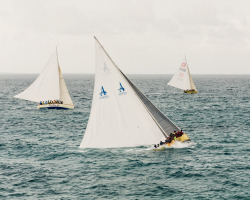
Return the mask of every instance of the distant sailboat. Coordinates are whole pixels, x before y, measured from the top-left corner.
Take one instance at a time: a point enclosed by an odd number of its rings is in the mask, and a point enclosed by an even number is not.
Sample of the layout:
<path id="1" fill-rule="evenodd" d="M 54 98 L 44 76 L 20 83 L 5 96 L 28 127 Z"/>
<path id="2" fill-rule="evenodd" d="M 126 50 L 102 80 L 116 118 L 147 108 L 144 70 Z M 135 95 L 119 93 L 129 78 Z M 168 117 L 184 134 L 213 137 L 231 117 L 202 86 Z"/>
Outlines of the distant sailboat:
<path id="1" fill-rule="evenodd" d="M 17 98 L 40 103 L 36 108 L 62 109 L 73 109 L 74 107 L 73 103 L 70 96 L 64 79 L 59 65 L 57 51 L 55 51 L 50 58 L 48 62 L 43 70 L 34 82 L 25 90 L 19 94 L 14 97 Z"/>
<path id="2" fill-rule="evenodd" d="M 126 147 L 154 144 L 162 140 L 164 140 L 172 133 L 179 130 L 179 128 L 157 109 L 139 90 L 124 74 L 113 61 L 106 51 L 97 39 L 94 36 L 96 43 L 96 64 L 95 83 L 91 111 L 87 127 L 79 148 L 103 148 Z M 185 133 L 182 138 L 179 138 L 180 141 L 190 140 Z"/>
<path id="3" fill-rule="evenodd" d="M 168 85 L 184 90 L 184 93 L 189 93 L 194 94 L 192 93 L 197 93 L 197 90 L 192 79 L 189 68 L 187 63 L 186 56 L 183 62 L 182 62 L 180 67 L 179 67 L 177 71 L 169 82 Z"/>

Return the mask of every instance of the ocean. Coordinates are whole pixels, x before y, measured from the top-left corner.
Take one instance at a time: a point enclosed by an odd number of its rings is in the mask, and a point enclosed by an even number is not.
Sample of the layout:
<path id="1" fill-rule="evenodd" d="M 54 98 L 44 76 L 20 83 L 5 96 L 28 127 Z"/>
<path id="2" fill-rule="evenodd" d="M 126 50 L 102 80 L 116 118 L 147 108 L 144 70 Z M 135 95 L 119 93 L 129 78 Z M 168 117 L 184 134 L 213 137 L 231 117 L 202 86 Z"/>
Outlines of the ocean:
<path id="1" fill-rule="evenodd" d="M 166 85 L 171 75 L 127 75 L 135 84 L 155 105 L 179 127 L 187 133 L 191 140 L 190 144 L 167 149 L 163 151 L 154 151 L 152 146 L 142 146 L 130 148 L 96 149 L 80 149 L 79 147 L 88 121 L 91 105 L 94 82 L 94 75 L 63 75 L 75 106 L 74 110 L 36 110 L 36 103 L 14 98 L 12 97 L 29 86 L 34 80 L 37 75 L 7 74 L 0 74 L 0 199 L 49 199 L 127 199 L 223 199 L 250 199 L 250 75 L 193 75 L 193 79 L 198 90 L 198 94 L 183 94 L 181 90 Z"/>

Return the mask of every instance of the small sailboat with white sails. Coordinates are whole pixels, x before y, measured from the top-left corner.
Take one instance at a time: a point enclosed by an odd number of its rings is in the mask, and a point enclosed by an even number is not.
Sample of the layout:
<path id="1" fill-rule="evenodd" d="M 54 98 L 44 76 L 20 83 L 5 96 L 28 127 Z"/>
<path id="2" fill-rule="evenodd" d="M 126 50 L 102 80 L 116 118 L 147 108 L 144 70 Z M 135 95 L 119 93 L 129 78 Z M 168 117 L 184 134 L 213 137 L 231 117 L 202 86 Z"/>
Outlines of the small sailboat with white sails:
<path id="1" fill-rule="evenodd" d="M 195 86 L 191 76 L 189 68 L 187 63 L 186 56 L 184 60 L 181 64 L 177 71 L 169 82 L 168 85 L 184 90 L 183 92 L 192 94 L 197 93 L 197 91 L 196 86 Z"/>
<path id="2" fill-rule="evenodd" d="M 19 94 L 13 97 L 22 99 L 39 103 L 37 107 L 39 109 L 43 108 L 54 109 L 73 109 L 74 107 L 73 103 L 70 96 L 62 73 L 59 65 L 58 58 L 57 49 L 52 55 L 49 60 L 44 69 L 33 83 L 25 90 Z"/>
<path id="3" fill-rule="evenodd" d="M 125 75 L 118 67 L 111 58 L 99 41 L 94 36 L 96 45 L 96 63 L 95 82 L 93 95 L 92 106 L 86 130 L 79 148 L 108 148 L 129 147 L 155 144 L 165 140 L 172 133 L 180 129 L 154 106 L 130 80 Z M 173 143 L 178 139 L 180 142 L 189 141 L 187 134 L 185 134 L 171 142 Z M 155 149 L 163 148 L 163 145 L 161 145 Z M 169 147 L 172 144 L 168 144 Z"/>

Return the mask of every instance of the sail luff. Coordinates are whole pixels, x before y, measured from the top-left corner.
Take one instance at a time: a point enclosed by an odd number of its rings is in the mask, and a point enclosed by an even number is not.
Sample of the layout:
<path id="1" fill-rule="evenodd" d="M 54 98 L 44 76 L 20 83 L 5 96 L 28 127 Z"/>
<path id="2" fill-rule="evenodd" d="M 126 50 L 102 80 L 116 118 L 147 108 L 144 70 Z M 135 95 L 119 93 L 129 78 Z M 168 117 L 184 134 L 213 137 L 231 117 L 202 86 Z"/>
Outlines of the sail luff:
<path id="1" fill-rule="evenodd" d="M 58 56 L 57 47 L 56 45 L 56 53 L 57 61 L 58 71 L 58 75 L 59 89 L 59 99 L 61 99 L 61 87 L 60 76 L 60 71 L 61 73 L 60 69 Z"/>
<path id="2" fill-rule="evenodd" d="M 59 61 L 58 56 L 57 47 L 56 45 L 56 50 L 57 60 L 58 68 L 59 66 Z"/>
<path id="3" fill-rule="evenodd" d="M 154 121 L 162 133 L 165 138 L 166 138 L 169 136 L 170 132 L 176 131 L 179 129 L 176 125 L 175 126 L 171 120 L 170 120 L 157 109 L 150 100 L 147 99 L 140 91 L 132 82 L 132 81 L 128 79 L 115 63 L 111 58 L 105 49 L 98 40 L 95 36 L 94 37 L 107 56 L 119 72 L 131 88 L 148 113 Z M 149 108 L 151 108 L 151 110 L 154 110 L 155 114 L 161 115 L 160 117 L 162 121 L 164 120 L 168 120 L 168 121 L 173 124 L 170 125 L 174 127 L 167 133 L 160 124 L 152 113 L 153 112 L 150 112 Z M 150 103 L 150 106 L 147 107 L 147 103 Z M 146 99 L 146 102 L 142 101 L 142 99 Z M 138 96 L 140 95 L 141 97 Z"/>
<path id="4" fill-rule="evenodd" d="M 196 91 L 197 91 L 196 86 L 194 84 L 190 71 L 190 69 L 189 69 L 186 57 L 185 55 L 185 59 L 186 61 L 187 67 L 189 78 L 190 85 L 190 89 L 192 89 Z"/>
<path id="5" fill-rule="evenodd" d="M 189 68 L 188 67 L 188 71 L 190 82 L 190 88 L 196 91 L 197 91 L 196 87 L 193 81 Z"/>
<path id="6" fill-rule="evenodd" d="M 191 77 L 188 65 L 187 64 L 188 75 L 189 79 L 190 89 L 192 89 L 191 82 Z"/>

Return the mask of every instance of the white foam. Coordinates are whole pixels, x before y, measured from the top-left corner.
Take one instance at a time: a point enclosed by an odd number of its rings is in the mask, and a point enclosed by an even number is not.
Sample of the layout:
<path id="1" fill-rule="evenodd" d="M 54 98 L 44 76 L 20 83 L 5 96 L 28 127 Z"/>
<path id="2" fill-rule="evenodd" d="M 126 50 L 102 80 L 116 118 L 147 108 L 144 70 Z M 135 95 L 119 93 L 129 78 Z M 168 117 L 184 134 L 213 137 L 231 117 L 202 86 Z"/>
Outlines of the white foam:
<path id="1" fill-rule="evenodd" d="M 172 148 L 192 148 L 197 144 L 193 142 L 183 142 L 185 143 L 177 141 L 172 145 Z"/>

